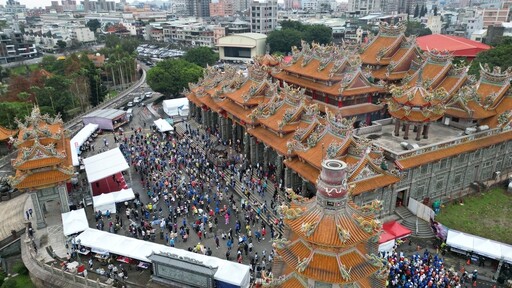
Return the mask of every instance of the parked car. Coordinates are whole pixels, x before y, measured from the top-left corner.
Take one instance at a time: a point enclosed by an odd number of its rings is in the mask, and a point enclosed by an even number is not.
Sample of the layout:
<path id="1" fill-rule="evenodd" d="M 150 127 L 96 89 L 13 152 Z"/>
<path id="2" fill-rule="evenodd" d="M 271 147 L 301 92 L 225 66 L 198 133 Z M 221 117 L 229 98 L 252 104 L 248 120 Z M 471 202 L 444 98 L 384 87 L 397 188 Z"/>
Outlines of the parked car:
<path id="1" fill-rule="evenodd" d="M 133 107 L 134 105 L 134 103 L 130 101 L 130 102 L 127 103 L 127 107 Z"/>
<path id="2" fill-rule="evenodd" d="M 140 103 L 142 100 L 140 97 L 136 97 L 133 99 L 133 103 L 136 104 Z"/>

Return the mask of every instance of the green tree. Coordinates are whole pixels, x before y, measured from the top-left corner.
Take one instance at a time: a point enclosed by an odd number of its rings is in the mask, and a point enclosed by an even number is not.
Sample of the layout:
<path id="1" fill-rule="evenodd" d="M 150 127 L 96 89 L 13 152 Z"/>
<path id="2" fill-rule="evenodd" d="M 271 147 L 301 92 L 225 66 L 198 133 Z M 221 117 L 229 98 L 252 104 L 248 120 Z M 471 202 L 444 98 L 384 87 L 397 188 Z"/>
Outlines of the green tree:
<path id="1" fill-rule="evenodd" d="M 65 49 L 67 45 L 67 43 L 66 42 L 62 40 L 58 40 L 56 44 L 61 50 Z"/>
<path id="2" fill-rule="evenodd" d="M 414 13 L 413 17 L 416 18 L 418 17 L 420 13 L 419 11 L 419 7 L 417 4 L 414 11 Z"/>
<path id="3" fill-rule="evenodd" d="M 434 16 L 437 16 L 438 14 L 438 10 L 437 6 L 434 6 L 433 11 Z"/>
<path id="4" fill-rule="evenodd" d="M 90 19 L 86 24 L 87 27 L 93 32 L 97 32 L 97 31 L 101 26 L 101 24 L 99 20 L 95 19 Z"/>
<path id="5" fill-rule="evenodd" d="M 188 87 L 188 83 L 192 82 L 193 83 L 197 82 L 203 73 L 203 69 L 197 65 L 181 59 L 169 59 L 160 62 L 154 67 L 149 70 L 147 74 L 147 83 L 153 90 L 161 93 L 167 96 L 176 97 L 183 89 Z"/>
<path id="6" fill-rule="evenodd" d="M 186 53 L 183 58 L 183 59 L 187 61 L 195 64 L 204 68 L 208 65 L 212 65 L 219 59 L 218 54 L 214 52 L 211 48 L 207 47 L 196 47 L 198 48 L 193 48 L 186 52 Z"/>
<path id="7" fill-rule="evenodd" d="M 321 44 L 328 44 L 332 42 L 332 30 L 331 28 L 324 25 L 319 24 L 316 24 L 312 25 L 307 25 L 305 26 L 305 30 L 302 35 L 302 38 L 306 41 L 310 43 L 315 42 Z"/>
<path id="8" fill-rule="evenodd" d="M 504 37 L 502 42 L 494 48 L 489 50 L 478 53 L 476 57 L 472 62 L 468 73 L 474 75 L 479 75 L 480 69 L 480 64 L 487 63 L 491 67 L 499 66 L 503 70 L 507 69 L 508 67 L 512 67 L 512 57 L 509 56 L 512 55 L 512 38 L 508 37 Z"/>
<path id="9" fill-rule="evenodd" d="M 416 21 L 408 21 L 406 24 L 407 28 L 405 32 L 405 34 L 407 37 L 411 35 L 415 35 L 419 37 L 422 36 L 427 35 L 431 35 L 432 33 L 432 31 L 428 28 L 424 27 L 420 22 Z"/>
<path id="10" fill-rule="evenodd" d="M 31 104 L 24 102 L 10 102 L 4 101 L 0 103 L 0 115 L 3 115 L 0 118 L 0 125 L 12 129 L 16 128 L 15 118 L 24 119 L 28 115 L 31 108 Z"/>
<path id="11" fill-rule="evenodd" d="M 121 41 L 120 37 L 114 34 L 107 34 L 105 38 L 105 47 L 108 48 L 114 48 L 119 45 L 120 45 Z"/>
<path id="12" fill-rule="evenodd" d="M 286 29 L 291 29 L 299 31 L 303 31 L 304 29 L 304 24 L 298 21 L 286 20 L 280 22 L 282 31 L 283 30 Z"/>
<path id="13" fill-rule="evenodd" d="M 270 48 L 270 53 L 274 53 L 279 52 L 286 54 L 291 52 L 291 47 L 296 46 L 300 48 L 302 35 L 299 31 L 291 29 L 284 29 L 282 30 L 275 30 L 270 33 L 267 38 L 267 42 Z"/>

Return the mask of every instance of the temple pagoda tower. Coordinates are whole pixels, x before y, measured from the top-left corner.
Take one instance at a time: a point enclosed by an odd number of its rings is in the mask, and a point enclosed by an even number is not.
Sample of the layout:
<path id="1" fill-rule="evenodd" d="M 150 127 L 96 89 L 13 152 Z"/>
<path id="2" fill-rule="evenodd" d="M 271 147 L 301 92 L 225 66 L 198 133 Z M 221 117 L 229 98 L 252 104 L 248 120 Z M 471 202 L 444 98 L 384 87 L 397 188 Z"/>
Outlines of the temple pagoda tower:
<path id="1" fill-rule="evenodd" d="M 41 115 L 40 111 L 38 107 L 34 107 L 30 116 L 26 117 L 25 122 L 17 121 L 19 132 L 18 136 L 13 144 L 18 150 L 17 158 L 12 160 L 11 164 L 16 171 L 15 175 L 10 178 L 10 184 L 20 190 L 30 193 L 34 207 L 34 211 L 37 219 L 37 228 L 42 228 L 46 226 L 43 213 L 44 209 L 44 202 L 52 200 L 57 200 L 60 204 L 62 213 L 69 211 L 68 194 L 67 195 L 66 183 L 72 176 L 74 172 L 71 162 L 69 139 L 66 135 L 62 120 L 58 116 L 53 118 L 48 115 Z"/>
<path id="2" fill-rule="evenodd" d="M 317 184 L 317 196 L 308 200 L 290 191 L 292 200 L 290 206 L 281 206 L 280 210 L 283 215 L 288 234 L 286 238 L 275 240 L 275 246 L 278 256 L 274 264 L 274 278 L 271 285 L 284 288 L 313 287 L 385 287 L 385 280 L 387 276 L 387 268 L 377 255 L 377 244 L 382 224 L 373 217 L 381 208 L 380 202 L 376 201 L 360 208 L 350 200 L 351 188 L 347 183 L 347 164 L 339 160 L 324 160 Z"/>

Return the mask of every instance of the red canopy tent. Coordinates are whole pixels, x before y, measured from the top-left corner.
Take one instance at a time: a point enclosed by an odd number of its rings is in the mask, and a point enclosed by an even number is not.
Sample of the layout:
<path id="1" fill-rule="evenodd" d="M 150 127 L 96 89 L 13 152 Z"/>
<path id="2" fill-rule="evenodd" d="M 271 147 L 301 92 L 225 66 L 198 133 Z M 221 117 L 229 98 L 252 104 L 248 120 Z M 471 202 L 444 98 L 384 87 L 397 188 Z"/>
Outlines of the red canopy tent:
<path id="1" fill-rule="evenodd" d="M 392 240 L 395 239 L 395 236 L 385 231 L 383 231 L 380 236 L 379 239 L 378 244 L 381 244 Z"/>
<path id="2" fill-rule="evenodd" d="M 393 235 L 394 239 L 398 239 L 403 238 L 412 234 L 412 231 L 395 221 L 389 221 L 391 222 L 384 223 L 383 226 L 383 230 L 388 233 L 392 235 Z"/>

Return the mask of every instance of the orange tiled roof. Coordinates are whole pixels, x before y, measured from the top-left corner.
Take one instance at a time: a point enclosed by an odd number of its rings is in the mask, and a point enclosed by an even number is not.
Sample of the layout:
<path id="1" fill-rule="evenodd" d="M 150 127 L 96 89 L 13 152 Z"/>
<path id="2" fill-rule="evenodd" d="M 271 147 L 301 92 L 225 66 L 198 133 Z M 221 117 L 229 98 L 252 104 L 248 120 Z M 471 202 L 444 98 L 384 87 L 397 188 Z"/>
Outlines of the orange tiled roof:
<path id="1" fill-rule="evenodd" d="M 302 55 L 295 63 L 287 67 L 284 67 L 283 70 L 293 73 L 309 77 L 312 77 L 319 80 L 326 81 L 331 80 L 335 81 L 339 81 L 343 78 L 341 76 L 337 76 L 329 77 L 330 71 L 334 65 L 332 60 L 323 70 L 319 71 L 320 64 L 319 60 L 314 58 L 310 60 L 310 62 L 303 67 L 302 65 L 303 57 Z"/>
<path id="2" fill-rule="evenodd" d="M 498 126 L 498 117 L 503 113 L 512 110 L 512 98 L 508 97 L 504 97 L 503 99 L 496 108 L 496 115 L 482 121 L 482 125 L 487 125 L 492 128 L 494 128 Z"/>
<path id="3" fill-rule="evenodd" d="M 426 62 L 422 68 L 422 78 L 424 82 L 427 79 L 429 79 L 432 81 L 430 87 L 435 88 L 440 79 L 443 79 L 443 76 L 448 72 L 451 67 L 451 62 L 443 65 Z M 417 82 L 419 74 L 418 70 L 413 76 L 410 81 L 406 84 L 410 86 L 415 86 Z"/>
<path id="4" fill-rule="evenodd" d="M 253 120 L 248 116 L 251 112 L 251 110 L 245 109 L 241 106 L 235 103 L 228 99 L 224 99 L 224 100 L 218 103 L 220 108 L 224 109 L 224 110 L 240 120 L 240 121 L 244 121 L 246 123 L 253 123 Z"/>
<path id="5" fill-rule="evenodd" d="M 280 72 L 273 75 L 276 78 L 298 86 L 325 93 L 330 95 L 337 96 L 351 96 L 369 93 L 379 92 L 383 92 L 385 88 L 382 88 L 375 86 L 356 88 L 347 89 L 340 93 L 339 91 L 340 87 L 339 83 L 336 83 L 331 86 L 328 86 L 322 83 L 303 78 L 297 78 L 284 72 Z"/>
<path id="6" fill-rule="evenodd" d="M 378 188 L 387 187 L 385 186 L 391 185 L 400 181 L 400 178 L 396 176 L 387 174 L 383 174 L 377 176 L 361 180 L 362 181 L 352 182 L 356 185 L 351 194 L 355 196 L 365 192 L 372 191 Z"/>
<path id="7" fill-rule="evenodd" d="M 459 118 L 468 119 L 485 119 L 496 115 L 496 111 L 492 110 L 487 110 L 478 103 L 473 101 L 469 101 L 466 106 L 471 111 L 471 114 L 467 111 L 461 107 L 455 107 L 451 106 L 447 107 L 445 114 L 455 117 Z"/>
<path id="8" fill-rule="evenodd" d="M 258 122 L 274 131 L 282 131 L 286 133 L 292 132 L 296 130 L 301 123 L 298 121 L 292 122 L 283 126 L 282 128 L 279 128 L 279 121 L 282 121 L 284 115 L 287 109 L 297 109 L 297 107 L 292 106 L 285 102 L 282 105 L 275 113 L 276 114 L 271 115 L 266 118 L 258 118 Z"/>
<path id="9" fill-rule="evenodd" d="M 375 104 L 369 103 L 361 103 L 363 104 L 358 104 L 354 105 L 346 106 L 343 107 L 338 110 L 341 114 L 343 117 L 347 117 L 365 114 L 370 113 L 372 113 L 380 110 L 383 109 L 383 106 Z"/>
<path id="10" fill-rule="evenodd" d="M 507 141 L 512 140 L 512 131 L 507 131 L 507 132 L 495 135 L 466 142 L 465 143 L 434 151 L 421 154 L 404 159 L 397 160 L 397 161 L 403 169 L 408 169 L 432 162 L 463 153 L 473 151 L 478 149 Z"/>
<path id="11" fill-rule="evenodd" d="M 203 104 L 197 97 L 195 94 L 196 93 L 191 92 L 186 95 L 186 97 L 196 105 L 199 107 L 201 107 Z"/>
<path id="12" fill-rule="evenodd" d="M 224 93 L 225 96 L 235 102 L 241 105 L 248 106 L 252 106 L 256 105 L 260 103 L 265 99 L 264 95 L 256 95 L 250 98 L 249 99 L 248 101 L 244 101 L 243 96 L 244 94 L 249 93 L 249 91 L 252 86 L 259 87 L 263 84 L 254 81 L 250 79 L 248 79 L 240 88 L 233 92 Z"/>
<path id="13" fill-rule="evenodd" d="M 61 182 L 68 181 L 71 177 L 71 175 L 68 175 L 60 171 L 56 170 L 52 170 L 44 172 L 35 173 L 28 175 L 19 183 L 15 187 L 19 189 L 23 189 L 45 187 L 50 186 Z M 22 177 L 17 173 L 16 177 Z"/>
<path id="14" fill-rule="evenodd" d="M 44 129 L 46 128 L 54 135 L 61 133 L 64 129 L 61 123 L 51 124 L 47 124 L 46 122 L 42 121 L 40 122 L 39 123 L 39 129 Z M 32 126 L 26 128 L 21 130 L 20 131 L 17 138 L 18 139 L 23 142 L 19 144 L 20 147 L 26 145 L 25 141 L 26 142 L 28 142 L 27 144 L 31 144 L 32 137 L 27 138 L 29 139 L 24 140 L 24 135 L 29 131 L 33 130 Z M 44 135 L 40 135 L 45 137 L 47 137 Z"/>
<path id="15" fill-rule="evenodd" d="M 3 141 L 9 139 L 9 138 L 14 136 L 17 132 L 17 130 L 11 130 L 4 127 L 0 126 L 0 141 Z"/>
<path id="16" fill-rule="evenodd" d="M 206 106 L 210 109 L 217 113 L 220 112 L 221 108 L 219 107 L 218 103 L 213 100 L 211 96 L 207 95 L 206 95 L 202 97 L 198 97 L 199 101 L 200 101 Z"/>
<path id="17" fill-rule="evenodd" d="M 284 161 L 284 164 L 296 172 L 304 179 L 305 179 L 311 183 L 316 184 L 316 182 L 320 173 L 319 169 L 314 167 L 309 164 L 301 162 L 299 159 L 295 158 L 291 160 L 288 159 Z"/>
<path id="18" fill-rule="evenodd" d="M 395 111 L 388 111 L 391 115 L 393 117 L 404 121 L 419 122 L 431 122 L 435 121 L 439 119 L 443 116 L 443 114 L 425 113 L 425 114 L 420 111 L 422 110 L 413 110 L 409 111 L 409 113 L 403 109 L 399 109 Z"/>
<path id="19" fill-rule="evenodd" d="M 503 88 L 508 88 L 511 84 L 507 83 L 506 87 L 503 87 L 503 85 L 496 85 L 480 82 L 479 83 L 477 93 L 481 96 L 481 100 L 485 100 L 486 97 L 491 94 L 494 93 L 498 94 L 495 99 L 494 103 L 495 103 L 500 100 L 503 95 L 503 94 L 508 90 Z"/>
<path id="20" fill-rule="evenodd" d="M 384 49 L 392 46 L 396 42 L 402 40 L 404 36 L 403 35 L 395 36 L 396 37 L 388 36 L 382 36 L 380 35 L 370 43 L 368 47 L 361 54 L 361 59 L 364 64 L 368 64 L 373 65 L 380 64 L 380 61 L 377 60 L 377 55 L 381 49 Z M 383 55 L 388 57 L 391 55 Z"/>
<path id="21" fill-rule="evenodd" d="M 465 74 L 463 77 L 453 77 L 449 76 L 444 78 L 437 88 L 443 88 L 451 95 L 457 91 L 464 83 L 466 81 L 467 77 Z"/>
<path id="22" fill-rule="evenodd" d="M 255 128 L 251 128 L 247 129 L 247 132 L 255 137 L 278 152 L 279 154 L 283 155 L 287 155 L 288 151 L 286 143 L 293 137 L 293 134 L 291 133 L 283 135 L 283 137 L 280 137 L 273 132 L 263 127 L 257 127 Z"/>

